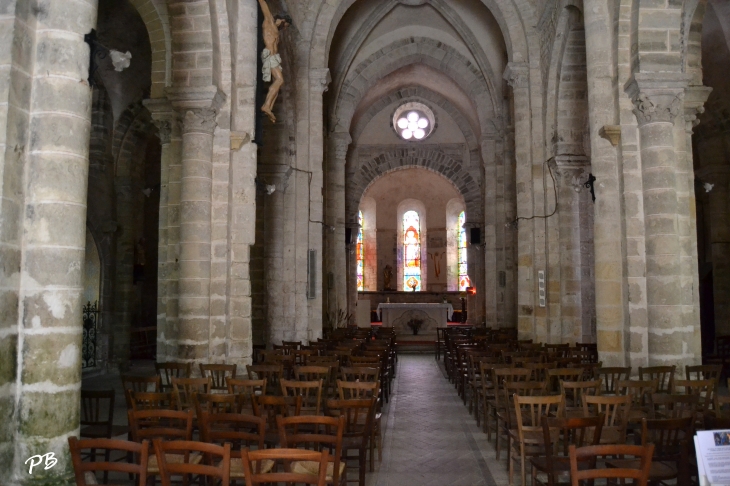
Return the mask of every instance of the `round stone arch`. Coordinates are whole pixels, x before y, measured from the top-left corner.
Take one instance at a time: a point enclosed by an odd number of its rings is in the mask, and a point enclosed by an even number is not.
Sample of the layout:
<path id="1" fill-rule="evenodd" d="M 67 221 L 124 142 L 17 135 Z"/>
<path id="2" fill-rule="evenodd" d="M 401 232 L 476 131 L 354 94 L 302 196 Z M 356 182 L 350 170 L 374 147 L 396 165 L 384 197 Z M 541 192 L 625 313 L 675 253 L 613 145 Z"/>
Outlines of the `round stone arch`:
<path id="1" fill-rule="evenodd" d="M 150 98 L 164 98 L 164 88 L 171 85 L 171 31 L 167 3 L 163 0 L 129 0 L 138 12 L 146 26 L 150 40 L 152 60 Z"/>
<path id="2" fill-rule="evenodd" d="M 381 177 L 393 171 L 411 168 L 423 168 L 439 174 L 451 182 L 463 197 L 469 221 L 482 221 L 483 209 L 481 186 L 465 168 L 462 163 L 452 158 L 434 145 L 417 148 L 413 147 L 394 147 L 373 157 L 356 169 L 355 173 L 347 182 L 346 209 L 346 221 L 357 223 L 357 213 L 360 202 L 368 187 Z"/>
<path id="3" fill-rule="evenodd" d="M 696 0 L 693 2 L 685 2 L 682 18 L 682 27 L 681 32 L 683 36 L 682 43 L 682 54 L 683 70 L 692 76 L 690 85 L 703 85 L 703 77 L 701 53 L 701 42 L 703 22 L 707 6 L 707 0 Z"/>
<path id="4" fill-rule="evenodd" d="M 529 0 L 482 0 L 483 4 L 491 11 L 502 31 L 507 48 L 508 60 L 515 62 L 523 62 L 529 58 L 530 52 L 539 56 L 539 45 L 528 50 L 528 44 L 536 44 L 529 40 L 524 26 L 533 26 L 537 24 L 533 6 Z M 310 68 L 323 68 L 328 66 L 330 48 L 337 26 L 346 12 L 357 0 L 343 0 L 339 2 L 322 1 L 318 12 L 313 31 L 310 54 Z M 424 0 L 411 0 L 403 3 L 412 4 L 419 4 Z"/>
<path id="5" fill-rule="evenodd" d="M 502 111 L 499 99 L 497 86 L 501 86 L 501 74 L 496 77 L 490 63 L 472 31 L 454 11 L 448 3 L 443 0 L 426 0 L 422 3 L 427 3 L 443 16 L 450 25 L 459 33 L 477 62 L 479 69 L 486 74 L 486 81 L 489 92 L 492 96 L 492 103 L 496 112 Z M 375 26 L 394 8 L 403 2 L 396 0 L 390 0 L 378 6 L 362 23 L 356 34 L 343 53 L 343 61 L 338 64 L 342 66 L 350 66 L 356 55 L 358 50 Z M 342 75 L 335 75 L 333 84 L 335 98 L 339 95 L 347 73 L 347 69 L 342 69 Z"/>
<path id="6" fill-rule="evenodd" d="M 485 78 L 479 70 L 453 48 L 427 38 L 411 37 L 390 44 L 372 55 L 351 72 L 342 89 L 333 108 L 334 118 L 347 130 L 357 107 L 367 92 L 386 76 L 405 66 L 418 63 L 423 64 L 445 74 L 460 87 L 462 91 L 474 101 L 481 127 L 488 126 L 488 121 L 496 116 Z"/>
<path id="7" fill-rule="evenodd" d="M 455 122 L 464 136 L 470 151 L 478 151 L 479 143 L 474 128 L 462 113 L 450 101 L 440 94 L 421 86 L 410 86 L 395 90 L 379 99 L 376 103 L 369 105 L 366 111 L 357 117 L 357 122 L 351 127 L 352 139 L 356 145 L 360 136 L 372 118 L 392 103 L 400 101 L 404 103 L 410 101 L 426 101 L 430 104 L 438 106 L 448 113 Z"/>

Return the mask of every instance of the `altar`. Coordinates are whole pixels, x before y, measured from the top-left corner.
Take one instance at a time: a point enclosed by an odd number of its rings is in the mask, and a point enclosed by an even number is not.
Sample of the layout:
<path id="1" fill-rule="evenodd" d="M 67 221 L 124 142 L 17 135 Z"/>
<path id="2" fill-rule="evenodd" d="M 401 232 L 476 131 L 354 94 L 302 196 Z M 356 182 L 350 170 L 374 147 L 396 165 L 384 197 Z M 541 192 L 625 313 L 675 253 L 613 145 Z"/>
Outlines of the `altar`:
<path id="1" fill-rule="evenodd" d="M 428 333 L 435 333 L 437 327 L 446 327 L 447 323 L 451 318 L 453 313 L 453 306 L 449 303 L 379 303 L 377 309 L 378 318 L 382 321 L 384 327 L 393 327 L 397 333 L 412 333 L 407 324 L 411 319 L 419 319 L 424 322 L 419 332 Z"/>

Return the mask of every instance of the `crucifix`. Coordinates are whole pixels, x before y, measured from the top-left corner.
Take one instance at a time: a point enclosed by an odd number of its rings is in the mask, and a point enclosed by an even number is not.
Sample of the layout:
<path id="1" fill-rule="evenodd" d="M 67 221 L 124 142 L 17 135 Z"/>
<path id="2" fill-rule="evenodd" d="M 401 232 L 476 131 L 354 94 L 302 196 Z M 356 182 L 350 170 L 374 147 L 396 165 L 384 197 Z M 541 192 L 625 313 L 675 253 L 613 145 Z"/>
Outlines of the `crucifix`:
<path id="1" fill-rule="evenodd" d="M 281 57 L 278 51 L 278 46 L 280 38 L 280 32 L 292 23 L 291 16 L 284 14 L 272 15 L 266 0 L 258 0 L 262 10 L 264 18 L 262 26 L 265 47 L 261 54 L 263 65 L 262 72 L 264 81 L 269 82 L 273 81 L 269 88 L 266 99 L 260 110 L 269 117 L 272 123 L 276 123 L 276 118 L 273 113 L 273 108 L 284 80 L 281 64 Z"/>

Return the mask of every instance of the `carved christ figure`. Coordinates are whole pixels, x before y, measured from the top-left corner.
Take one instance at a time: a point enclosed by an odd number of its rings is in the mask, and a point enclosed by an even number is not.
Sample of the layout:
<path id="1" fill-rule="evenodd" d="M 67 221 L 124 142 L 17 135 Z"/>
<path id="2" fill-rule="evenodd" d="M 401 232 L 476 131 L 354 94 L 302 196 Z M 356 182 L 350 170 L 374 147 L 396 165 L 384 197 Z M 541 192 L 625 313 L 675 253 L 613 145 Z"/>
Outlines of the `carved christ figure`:
<path id="1" fill-rule="evenodd" d="M 268 116 L 272 123 L 276 123 L 276 118 L 273 113 L 273 107 L 275 103 L 282 85 L 284 84 L 284 79 L 281 67 L 281 58 L 278 52 L 278 47 L 280 36 L 280 31 L 283 30 L 292 23 L 291 18 L 287 15 L 280 15 L 272 16 L 266 0 L 258 0 L 264 15 L 264 20 L 262 26 L 264 43 L 266 47 L 263 50 L 261 55 L 263 63 L 262 73 L 264 82 L 269 82 L 273 81 L 269 89 L 265 102 L 260 109 Z"/>

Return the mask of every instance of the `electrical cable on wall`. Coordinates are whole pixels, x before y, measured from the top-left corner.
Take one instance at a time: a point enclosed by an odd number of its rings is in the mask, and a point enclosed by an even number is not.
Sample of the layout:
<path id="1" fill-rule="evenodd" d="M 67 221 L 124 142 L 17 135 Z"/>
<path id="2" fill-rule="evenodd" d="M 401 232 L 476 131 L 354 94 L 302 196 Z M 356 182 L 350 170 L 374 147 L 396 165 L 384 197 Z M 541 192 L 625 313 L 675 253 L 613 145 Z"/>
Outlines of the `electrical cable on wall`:
<path id="1" fill-rule="evenodd" d="M 555 201 L 555 205 L 553 210 L 550 214 L 542 216 L 540 215 L 535 215 L 528 217 L 519 217 L 510 222 L 506 223 L 505 226 L 509 228 L 517 228 L 519 221 L 522 220 L 527 221 L 535 219 L 546 219 L 556 214 L 558 207 L 558 203 L 556 181 L 549 165 L 548 166 L 548 171 L 551 177 L 553 184 L 554 197 Z M 543 165 L 543 169 L 548 161 L 546 160 Z M 543 179 L 544 182 L 544 176 Z"/>

